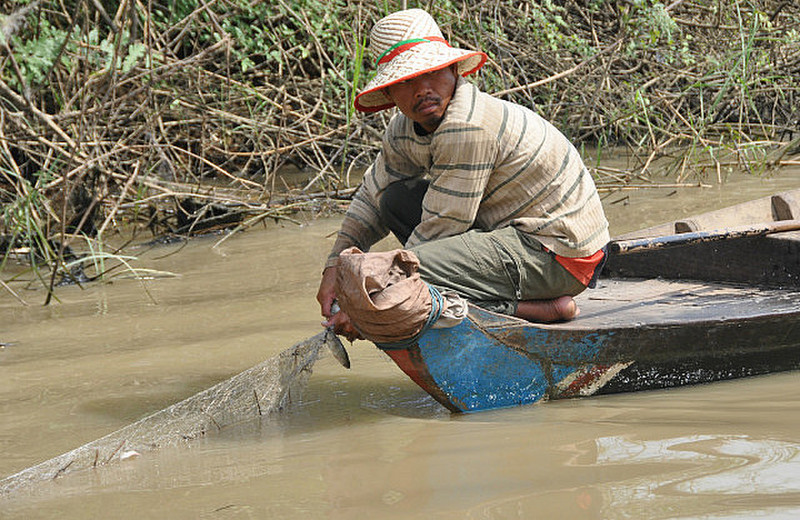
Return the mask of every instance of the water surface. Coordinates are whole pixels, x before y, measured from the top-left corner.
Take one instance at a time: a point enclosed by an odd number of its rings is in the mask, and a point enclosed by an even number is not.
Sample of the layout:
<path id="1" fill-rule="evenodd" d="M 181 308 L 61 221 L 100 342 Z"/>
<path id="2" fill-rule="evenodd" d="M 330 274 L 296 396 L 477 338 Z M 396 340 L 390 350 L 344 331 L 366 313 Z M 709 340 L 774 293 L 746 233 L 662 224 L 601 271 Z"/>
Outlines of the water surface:
<path id="1" fill-rule="evenodd" d="M 800 373 L 794 372 L 672 390 L 569 400 L 468 415 L 451 415 L 417 388 L 388 359 L 365 341 L 349 346 L 353 368 L 348 372 L 328 358 L 318 363 L 304 397 L 284 415 L 229 428 L 183 447 L 165 449 L 92 471 L 76 473 L 0 500 L 0 518 L 454 518 L 798 518 L 800 509 Z M 231 238 L 215 249 L 215 238 L 131 251 L 140 266 L 172 272 L 177 276 L 145 282 L 120 278 L 108 285 L 59 288 L 60 303 L 44 308 L 42 291 L 20 291 L 29 307 L 0 292 L 0 343 L 9 344 L 0 350 L 0 476 L 8 475 L 84 444 L 217 383 L 318 332 L 320 317 L 314 298 L 321 269 L 340 219 L 330 218 L 251 231 Z M 784 172 L 770 180 L 737 177 L 721 187 L 702 189 L 659 189 L 606 195 L 604 200 L 613 235 L 800 186 L 800 172 Z"/>

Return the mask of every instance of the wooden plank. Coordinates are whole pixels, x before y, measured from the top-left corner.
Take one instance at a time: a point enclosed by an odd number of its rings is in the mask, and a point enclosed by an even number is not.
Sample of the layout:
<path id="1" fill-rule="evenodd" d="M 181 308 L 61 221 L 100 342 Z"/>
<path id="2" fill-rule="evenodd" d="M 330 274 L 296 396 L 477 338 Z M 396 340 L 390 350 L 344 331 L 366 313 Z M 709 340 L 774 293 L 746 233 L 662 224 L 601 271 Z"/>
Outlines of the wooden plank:
<path id="1" fill-rule="evenodd" d="M 783 220 L 800 219 L 800 192 L 786 192 L 784 193 L 772 196 L 771 200 L 773 213 L 776 220 Z"/>
<path id="2" fill-rule="evenodd" d="M 588 290 L 575 298 L 582 312 L 577 319 L 566 323 L 541 326 L 543 328 L 568 329 L 585 331 L 632 327 L 647 327 L 657 325 L 669 325 L 682 326 L 692 323 L 751 318 L 762 315 L 800 315 L 800 290 L 762 289 L 739 285 L 656 279 L 632 279 L 628 280 L 601 280 L 597 288 Z"/>
<path id="3" fill-rule="evenodd" d="M 622 235 L 617 239 L 630 239 L 669 235 L 678 233 L 702 231 L 734 226 L 741 226 L 754 223 L 780 220 L 797 219 L 800 212 L 800 188 L 775 195 L 746 202 L 740 204 L 666 223 Z M 787 213 L 794 216 L 786 217 Z"/>
<path id="4" fill-rule="evenodd" d="M 647 250 L 624 255 L 610 255 L 603 271 L 603 277 L 616 277 L 663 278 L 681 280 L 699 280 L 713 282 L 743 283 L 766 287 L 800 287 L 800 232 L 794 231 L 759 237 L 748 237 L 724 241 L 692 243 L 664 250 Z"/>
<path id="5" fill-rule="evenodd" d="M 695 243 L 753 237 L 782 232 L 800 230 L 800 220 L 783 220 L 775 222 L 767 222 L 756 224 L 749 224 L 745 226 L 724 228 L 707 231 L 688 232 L 655 237 L 612 241 L 609 245 L 609 253 L 614 254 L 627 254 L 638 251 L 661 249 Z"/>

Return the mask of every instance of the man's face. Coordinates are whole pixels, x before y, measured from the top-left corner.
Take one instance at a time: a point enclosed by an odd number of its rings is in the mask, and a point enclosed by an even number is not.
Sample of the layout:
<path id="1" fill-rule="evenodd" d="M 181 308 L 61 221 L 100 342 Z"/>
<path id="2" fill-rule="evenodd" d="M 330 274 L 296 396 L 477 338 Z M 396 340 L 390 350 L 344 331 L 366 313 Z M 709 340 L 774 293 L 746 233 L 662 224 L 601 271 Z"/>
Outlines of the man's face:
<path id="1" fill-rule="evenodd" d="M 402 113 L 412 120 L 416 122 L 429 132 L 433 132 L 440 124 L 454 92 L 457 79 L 456 64 L 442 69 L 424 74 L 403 82 L 392 85 L 386 88 L 386 92 Z"/>

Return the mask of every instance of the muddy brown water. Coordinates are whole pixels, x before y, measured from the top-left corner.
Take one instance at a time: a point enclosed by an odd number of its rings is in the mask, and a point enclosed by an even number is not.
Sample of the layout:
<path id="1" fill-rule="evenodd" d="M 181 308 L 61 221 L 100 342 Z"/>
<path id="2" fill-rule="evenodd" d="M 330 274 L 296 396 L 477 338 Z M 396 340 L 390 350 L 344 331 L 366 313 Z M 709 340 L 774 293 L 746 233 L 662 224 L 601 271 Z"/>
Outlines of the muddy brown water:
<path id="1" fill-rule="evenodd" d="M 450 415 L 415 386 L 388 359 L 365 341 L 349 346 L 353 369 L 347 372 L 329 357 L 318 362 L 305 394 L 286 414 L 225 429 L 182 447 L 168 448 L 98 469 L 74 473 L 0 499 L 0 518 L 325 518 L 506 519 L 551 518 L 800 518 L 800 372 L 794 372 L 671 390 L 576 399 L 467 415 Z M 185 244 L 131 250 L 138 266 L 168 271 L 177 276 L 146 281 L 118 278 L 112 284 L 60 288 L 61 303 L 41 308 L 42 292 L 21 291 L 29 307 L 0 292 L 0 377 L 0 478 L 94 440 L 225 379 L 319 331 L 319 312 L 314 299 L 320 270 L 340 219 L 330 218 L 246 232 L 214 248 L 215 239 L 201 239 Z M 714 189 L 646 190 L 608 195 L 605 200 L 613 235 L 800 186 L 800 171 L 785 171 L 774 179 L 736 178 Z"/>

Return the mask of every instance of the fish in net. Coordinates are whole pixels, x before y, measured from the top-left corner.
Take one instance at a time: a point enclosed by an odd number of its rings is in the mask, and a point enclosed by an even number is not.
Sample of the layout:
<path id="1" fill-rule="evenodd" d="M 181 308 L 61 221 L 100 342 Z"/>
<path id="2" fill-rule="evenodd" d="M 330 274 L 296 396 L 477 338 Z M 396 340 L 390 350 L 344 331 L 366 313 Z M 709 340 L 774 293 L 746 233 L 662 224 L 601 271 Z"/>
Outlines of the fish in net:
<path id="1" fill-rule="evenodd" d="M 28 485 L 55 479 L 71 472 L 99 467 L 135 455 L 165 447 L 179 445 L 225 427 L 283 410 L 299 398 L 324 347 L 328 349 L 340 363 L 349 369 L 349 358 L 339 338 L 329 329 L 297 344 L 275 356 L 216 385 L 101 438 L 0 480 L 0 496 L 7 495 Z"/>

